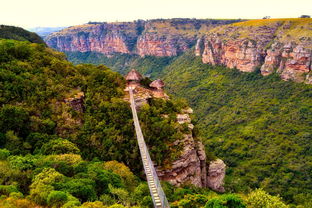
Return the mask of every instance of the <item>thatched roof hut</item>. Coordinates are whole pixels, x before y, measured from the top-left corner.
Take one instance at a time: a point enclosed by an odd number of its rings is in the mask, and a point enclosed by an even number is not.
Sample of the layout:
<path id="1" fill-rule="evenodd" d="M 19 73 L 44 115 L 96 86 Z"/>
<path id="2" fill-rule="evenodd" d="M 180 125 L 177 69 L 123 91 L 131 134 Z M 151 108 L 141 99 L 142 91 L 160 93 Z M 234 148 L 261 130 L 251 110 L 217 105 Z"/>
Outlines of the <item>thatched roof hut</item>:
<path id="1" fill-rule="evenodd" d="M 126 76 L 126 80 L 129 81 L 134 81 L 138 82 L 142 80 L 143 78 L 141 74 L 134 69 L 132 69 Z"/>
<path id="2" fill-rule="evenodd" d="M 149 85 L 149 86 L 153 88 L 162 89 L 165 85 L 163 81 L 159 79 L 155 80 Z"/>

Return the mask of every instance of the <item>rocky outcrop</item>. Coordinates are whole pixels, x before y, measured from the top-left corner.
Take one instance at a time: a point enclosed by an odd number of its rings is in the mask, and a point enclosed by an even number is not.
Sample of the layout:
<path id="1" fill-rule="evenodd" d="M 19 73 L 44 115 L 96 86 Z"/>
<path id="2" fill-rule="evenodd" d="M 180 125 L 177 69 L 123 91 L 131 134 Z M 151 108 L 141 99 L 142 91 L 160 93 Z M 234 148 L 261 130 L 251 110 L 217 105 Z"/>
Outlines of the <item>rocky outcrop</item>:
<path id="1" fill-rule="evenodd" d="M 234 22 L 233 20 L 207 20 L 185 19 L 170 19 L 166 20 L 160 19 L 159 20 L 139 21 L 132 22 L 112 23 L 90 23 L 83 25 L 70 27 L 58 32 L 52 34 L 45 38 L 46 43 L 51 47 L 60 51 L 97 52 L 109 55 L 116 53 L 135 54 L 142 56 L 152 55 L 153 56 L 175 56 L 185 51 L 190 48 L 195 44 L 197 36 L 206 31 L 219 25 L 228 24 Z"/>
<path id="2" fill-rule="evenodd" d="M 203 63 L 209 63 L 213 65 L 223 65 L 230 68 L 236 68 L 244 72 L 251 72 L 255 70 L 260 64 L 262 59 L 261 55 L 261 51 L 259 51 L 255 42 L 249 40 L 237 41 L 229 41 L 223 44 L 218 37 L 217 39 L 206 39 L 205 44 L 204 50 L 202 55 L 202 59 Z"/>
<path id="3" fill-rule="evenodd" d="M 179 186 L 183 184 L 192 184 L 198 187 L 207 187 L 207 174 L 206 157 L 203 145 L 200 141 L 195 141 L 192 135 L 184 135 L 183 139 L 176 141 L 184 145 L 183 150 L 178 160 L 173 162 L 171 168 L 163 170 L 160 168 L 157 169 L 157 173 L 160 179 L 167 181 L 176 186 Z"/>
<path id="4" fill-rule="evenodd" d="M 156 171 L 158 175 L 161 180 L 167 181 L 176 186 L 180 186 L 184 184 L 190 184 L 194 185 L 198 187 L 208 187 L 216 191 L 224 192 L 223 181 L 225 174 L 225 165 L 221 159 L 214 161 L 207 165 L 207 160 L 204 146 L 201 141 L 197 140 L 193 138 L 192 134 L 186 134 L 183 139 L 176 141 L 174 145 L 182 144 L 183 148 L 182 152 L 178 159 L 173 162 L 170 168 L 163 169 L 162 167 L 158 167 Z M 191 123 L 190 113 L 194 111 L 191 108 L 183 110 L 183 114 L 177 114 L 177 122 L 180 124 L 188 123 L 188 127 L 191 131 L 194 127 Z M 222 161 L 223 166 L 220 165 Z"/>
<path id="5" fill-rule="evenodd" d="M 226 165 L 225 164 L 222 160 L 218 159 L 214 161 L 212 161 L 210 162 L 208 170 L 207 185 L 207 186 L 216 191 L 223 192 L 225 191 L 224 186 L 224 181 Z"/>
<path id="6" fill-rule="evenodd" d="M 262 75 L 266 76 L 274 72 L 278 72 L 283 80 L 292 80 L 298 82 L 310 83 L 311 79 L 309 73 L 311 73 L 312 47 L 312 29 L 309 25 L 312 25 L 312 20 L 310 24 L 306 21 L 302 22 L 300 19 L 293 22 L 285 21 L 268 21 L 264 20 L 258 27 L 259 22 L 252 22 L 252 21 L 234 24 L 230 26 L 224 26 L 213 30 L 203 38 L 198 40 L 195 49 L 195 56 L 201 56 L 203 63 L 214 65 L 222 65 L 231 68 L 235 68 L 243 72 L 251 72 L 260 69 Z M 302 37 L 292 31 L 300 28 L 304 32 Z M 258 26 L 253 26 L 254 23 Z"/>
<path id="7" fill-rule="evenodd" d="M 65 97 L 64 102 L 68 104 L 75 110 L 80 112 L 84 112 L 84 99 L 85 97 L 84 92 L 80 92 L 78 93 L 72 97 L 68 98 L 66 98 Z"/>
<path id="8" fill-rule="evenodd" d="M 191 122 L 191 115 L 194 111 L 190 108 L 186 108 L 176 115 L 176 119 L 177 125 L 186 125 L 189 131 L 183 135 L 183 137 L 173 142 L 172 146 L 182 148 L 177 160 L 169 162 L 171 163 L 165 167 L 160 166 L 156 167 L 156 171 L 159 178 L 176 186 L 180 186 L 184 184 L 191 184 L 200 187 L 209 187 L 214 190 L 220 192 L 224 191 L 223 186 L 223 181 L 225 174 L 225 165 L 221 166 L 220 163 L 220 159 L 214 161 L 209 164 L 206 157 L 205 148 L 201 141 L 193 137 L 192 131 L 194 126 Z M 142 106 L 149 103 L 150 98 L 155 98 L 170 99 L 165 93 L 160 98 L 155 92 L 153 88 L 148 88 L 143 86 L 138 82 L 134 90 L 134 98 L 138 112 Z M 161 81 L 156 79 L 150 86 L 158 87 L 162 88 L 165 84 Z M 129 87 L 133 87 L 132 83 L 128 82 L 125 91 L 129 91 Z M 125 77 L 129 78 L 134 73 L 134 69 Z M 129 95 L 126 94 L 124 100 L 129 101 Z M 164 113 L 163 118 L 167 118 L 170 116 L 165 114 Z"/>

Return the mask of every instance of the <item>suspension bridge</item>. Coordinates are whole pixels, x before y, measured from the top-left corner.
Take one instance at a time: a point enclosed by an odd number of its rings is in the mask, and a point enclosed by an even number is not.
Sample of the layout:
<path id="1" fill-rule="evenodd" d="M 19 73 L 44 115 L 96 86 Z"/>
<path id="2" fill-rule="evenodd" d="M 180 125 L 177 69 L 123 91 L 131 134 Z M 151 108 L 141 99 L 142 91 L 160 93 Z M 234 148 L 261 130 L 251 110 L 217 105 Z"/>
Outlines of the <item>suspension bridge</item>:
<path id="1" fill-rule="evenodd" d="M 162 188 L 158 177 L 148 151 L 142 132 L 137 114 L 135 102 L 133 93 L 134 87 L 129 86 L 130 101 L 133 117 L 135 129 L 138 143 L 143 164 L 151 196 L 153 201 L 154 207 L 159 208 L 168 208 L 170 207 L 164 192 Z"/>

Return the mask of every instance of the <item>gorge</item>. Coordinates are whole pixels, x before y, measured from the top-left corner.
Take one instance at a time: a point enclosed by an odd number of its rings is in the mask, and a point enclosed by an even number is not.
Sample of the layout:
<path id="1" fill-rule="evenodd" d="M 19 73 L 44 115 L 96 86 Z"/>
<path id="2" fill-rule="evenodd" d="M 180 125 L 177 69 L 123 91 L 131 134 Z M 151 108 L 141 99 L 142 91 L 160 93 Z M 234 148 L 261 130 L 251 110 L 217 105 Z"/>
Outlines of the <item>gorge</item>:
<path id="1" fill-rule="evenodd" d="M 117 53 L 123 54 L 138 55 L 141 57 L 149 56 L 164 57 L 175 57 L 195 46 L 195 54 L 202 57 L 202 62 L 214 65 L 223 65 L 230 68 L 236 68 L 241 71 L 246 72 L 251 72 L 260 69 L 264 76 L 275 72 L 279 74 L 283 80 L 290 80 L 311 84 L 311 50 L 312 46 L 311 27 L 312 23 L 311 19 L 271 19 L 244 21 L 235 23 L 240 20 L 199 20 L 185 19 L 157 20 L 117 23 L 94 23 L 70 27 L 59 32 L 50 35 L 45 40 L 49 46 L 58 50 L 66 52 L 96 52 L 101 53 L 107 56 L 111 56 Z"/>

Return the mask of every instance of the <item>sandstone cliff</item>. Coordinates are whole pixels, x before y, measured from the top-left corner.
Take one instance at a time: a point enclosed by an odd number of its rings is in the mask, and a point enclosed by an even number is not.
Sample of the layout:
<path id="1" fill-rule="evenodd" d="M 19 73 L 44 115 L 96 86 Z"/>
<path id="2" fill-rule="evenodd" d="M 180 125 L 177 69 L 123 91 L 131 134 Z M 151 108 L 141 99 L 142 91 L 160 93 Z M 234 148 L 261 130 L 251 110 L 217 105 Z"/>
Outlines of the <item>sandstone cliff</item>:
<path id="1" fill-rule="evenodd" d="M 282 79 L 287 80 L 293 80 L 297 82 L 303 82 L 311 84 L 311 79 L 312 41 L 312 19 L 279 19 L 277 20 L 256 20 L 238 23 L 219 27 L 212 30 L 203 37 L 198 40 L 195 49 L 195 55 L 202 57 L 203 63 L 208 63 L 214 65 L 223 65 L 230 68 L 236 68 L 241 71 L 246 72 L 251 72 L 260 69 L 261 73 L 265 76 L 275 72 L 279 73 Z"/>
<path id="2" fill-rule="evenodd" d="M 183 52 L 193 46 L 196 42 L 197 36 L 217 26 L 234 22 L 236 20 L 207 20 L 185 19 L 170 19 L 166 20 L 161 19 L 145 21 L 141 20 L 133 22 L 97 23 L 90 23 L 83 25 L 70 27 L 58 32 L 52 34 L 45 38 L 46 43 L 51 47 L 61 51 L 97 52 L 109 55 L 116 53 L 137 54 L 141 56 L 151 55 L 154 56 L 175 56 Z"/>

